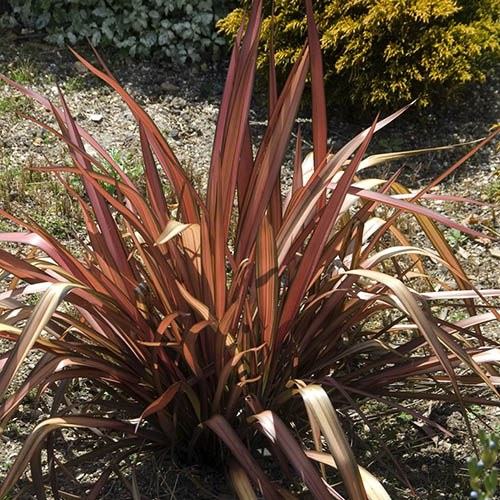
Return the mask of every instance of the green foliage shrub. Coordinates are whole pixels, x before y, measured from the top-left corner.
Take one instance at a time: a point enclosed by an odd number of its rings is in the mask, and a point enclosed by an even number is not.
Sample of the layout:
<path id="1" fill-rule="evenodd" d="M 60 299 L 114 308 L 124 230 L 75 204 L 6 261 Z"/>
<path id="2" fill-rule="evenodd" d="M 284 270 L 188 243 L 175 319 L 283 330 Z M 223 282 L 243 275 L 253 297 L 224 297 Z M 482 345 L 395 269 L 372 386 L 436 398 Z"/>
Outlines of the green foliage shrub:
<path id="1" fill-rule="evenodd" d="M 224 0 L 137 0 L 133 2 L 124 2 L 116 0 L 10 0 L 11 14 L 4 16 L 3 23 L 12 26 L 20 26 L 46 32 L 46 41 L 60 45 L 68 44 L 72 45 L 86 38 L 90 39 L 94 46 L 112 46 L 123 50 L 132 56 L 162 58 L 181 63 L 188 61 L 197 62 L 203 56 L 217 58 L 224 40 L 215 30 L 215 23 L 224 11 Z"/>
<path id="2" fill-rule="evenodd" d="M 496 467 L 498 456 L 500 436 L 494 433 L 488 434 L 483 430 L 479 431 L 479 439 L 481 446 L 481 450 L 479 460 L 475 457 L 470 457 L 468 461 L 468 469 L 470 478 L 471 492 L 469 498 L 475 500 L 492 500 L 496 492 L 498 484 L 498 470 Z"/>
<path id="3" fill-rule="evenodd" d="M 496 0 L 317 0 L 314 5 L 324 56 L 325 76 L 330 85 L 329 96 L 337 104 L 352 104 L 358 107 L 400 105 L 417 97 L 421 106 L 429 105 L 437 99 L 450 98 L 466 83 L 484 81 L 489 70 L 500 62 L 500 2 Z M 283 70 L 287 70 L 299 55 L 307 28 L 305 8 L 303 0 L 275 0 L 275 35 L 274 40 L 277 64 Z M 244 10 L 239 7 L 218 23 L 221 32 L 234 39 Z M 272 26 L 269 12 L 262 33 L 263 44 L 259 64 L 264 65 L 267 54 Z"/>

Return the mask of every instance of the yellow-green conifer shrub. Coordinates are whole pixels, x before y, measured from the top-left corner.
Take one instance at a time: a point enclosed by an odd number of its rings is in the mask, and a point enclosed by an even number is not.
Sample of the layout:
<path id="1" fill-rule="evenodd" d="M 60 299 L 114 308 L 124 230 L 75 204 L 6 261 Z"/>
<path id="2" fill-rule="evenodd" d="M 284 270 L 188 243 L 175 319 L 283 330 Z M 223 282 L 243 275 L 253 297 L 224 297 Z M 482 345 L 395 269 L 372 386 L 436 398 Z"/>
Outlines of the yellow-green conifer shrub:
<path id="1" fill-rule="evenodd" d="M 330 85 L 330 98 L 336 103 L 367 107 L 395 106 L 418 97 L 421 107 L 440 99 L 451 97 L 467 83 L 484 81 L 488 72 L 500 63 L 500 0 L 316 0 L 314 6 L 324 55 L 325 75 Z M 307 28 L 304 4 L 303 0 L 275 0 L 274 41 L 276 62 L 282 70 L 287 70 L 299 55 Z M 235 37 L 244 9 L 239 7 L 218 23 L 219 29 L 228 36 Z M 262 30 L 263 47 L 260 57 L 260 66 L 264 64 L 270 44 L 272 25 L 270 11 Z"/>

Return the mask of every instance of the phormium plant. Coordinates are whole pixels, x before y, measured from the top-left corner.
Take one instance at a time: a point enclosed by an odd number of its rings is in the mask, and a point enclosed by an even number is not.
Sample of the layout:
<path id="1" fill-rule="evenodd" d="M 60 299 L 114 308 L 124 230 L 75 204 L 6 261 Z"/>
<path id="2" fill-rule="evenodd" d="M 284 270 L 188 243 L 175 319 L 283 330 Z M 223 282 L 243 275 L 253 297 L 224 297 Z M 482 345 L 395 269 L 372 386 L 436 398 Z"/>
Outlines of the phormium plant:
<path id="1" fill-rule="evenodd" d="M 3 291 L 0 296 L 0 335 L 8 349 L 0 356 L 0 418 L 4 429 L 26 396 L 36 390 L 51 402 L 50 415 L 33 429 L 0 488 L 0 498 L 11 490 L 30 463 L 33 488 L 38 498 L 45 498 L 47 487 L 57 499 L 61 474 L 76 478 L 71 469 L 109 455 L 111 459 L 87 497 L 95 498 L 118 462 L 136 452 L 169 448 L 191 460 L 208 460 L 228 467 L 231 482 L 240 498 L 280 498 L 306 487 L 315 498 L 389 498 L 383 487 L 369 472 L 358 466 L 344 433 L 341 409 L 349 407 L 371 426 L 359 405 L 370 398 L 401 409 L 400 399 L 456 400 L 464 407 L 482 400 L 463 391 L 461 384 L 486 384 L 494 394 L 499 356 L 495 342 L 481 333 L 481 325 L 500 317 L 488 298 L 500 295 L 498 290 L 478 291 L 470 284 L 437 224 L 479 235 L 422 205 L 432 187 L 460 165 L 499 131 L 494 132 L 426 188 L 411 195 L 396 179 L 360 179 L 362 169 L 400 154 L 365 157 L 371 136 L 404 111 L 378 121 L 337 151 L 328 151 L 321 54 L 308 0 L 308 43 L 279 93 L 270 66 L 269 123 L 260 144 L 253 145 L 248 118 L 258 46 L 262 1 L 254 1 L 244 36 L 241 28 L 231 59 L 219 117 L 206 193 L 197 192 L 155 124 L 118 83 L 100 58 L 101 70 L 75 54 L 84 65 L 121 95 L 132 111 L 140 133 L 146 190 L 145 197 L 93 137 L 75 122 L 62 95 L 60 106 L 6 78 L 2 79 L 52 112 L 60 130 L 30 118 L 65 142 L 73 161 L 42 167 L 58 176 L 80 205 L 87 231 L 80 239 L 81 251 L 73 254 L 35 222 L 0 211 L 1 215 L 20 226 L 17 232 L 1 233 L 0 264 Z M 299 133 L 293 181 L 287 196 L 281 196 L 281 168 L 309 70 L 311 74 L 314 157 L 302 163 Z M 91 430 L 99 445 L 78 458 L 61 460 L 66 428 Z M 428 239 L 428 248 L 416 248 L 398 228 L 400 217 L 412 217 Z M 18 381 L 22 366 L 31 351 L 43 353 L 25 380 Z M 336 490 L 328 483 L 325 464 L 337 468 L 343 482 Z M 177 208 L 169 210 L 161 180 L 166 179 L 177 196 Z M 282 469 L 279 478 L 263 465 L 263 455 L 271 454 Z M 446 282 L 436 280 L 428 270 L 434 262 L 449 272 Z M 301 442 L 292 424 L 309 421 L 308 441 Z M 71 189 L 70 176 L 81 178 L 84 196 Z M 86 380 L 92 390 L 74 393 L 72 386 Z M 436 311 L 464 312 L 458 321 Z"/>

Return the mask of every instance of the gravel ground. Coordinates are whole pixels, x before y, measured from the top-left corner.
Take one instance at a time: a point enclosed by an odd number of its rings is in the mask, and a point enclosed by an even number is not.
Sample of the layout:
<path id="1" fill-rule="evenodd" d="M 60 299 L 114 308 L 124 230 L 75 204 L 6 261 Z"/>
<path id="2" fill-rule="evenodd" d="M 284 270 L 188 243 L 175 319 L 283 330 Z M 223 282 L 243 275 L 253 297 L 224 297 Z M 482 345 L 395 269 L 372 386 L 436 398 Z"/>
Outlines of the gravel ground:
<path id="1" fill-rule="evenodd" d="M 203 184 L 208 166 L 224 79 L 224 65 L 202 66 L 179 71 L 159 65 L 112 59 L 109 64 L 116 76 L 154 119 L 179 159 L 199 184 Z M 0 42 L 0 70 L 51 97 L 57 96 L 56 82 L 63 89 L 71 109 L 80 123 L 129 168 L 134 169 L 134 159 L 140 151 L 136 128 L 125 105 L 111 90 L 86 72 L 66 51 L 42 44 L 34 37 Z M 34 125 L 13 115 L 13 107 L 46 119 L 46 113 L 28 104 L 5 85 L 0 84 L 0 158 L 4 175 L 0 193 L 0 205 L 11 210 L 26 210 L 43 214 L 43 221 L 57 233 L 69 235 L 71 231 L 60 219 L 74 215 L 73 206 L 43 195 L 53 189 L 53 181 L 30 174 L 26 167 L 44 162 L 44 155 L 57 156 L 60 146 Z M 451 106 L 445 110 L 410 111 L 395 124 L 380 133 L 373 143 L 372 152 L 409 149 L 464 142 L 483 137 L 492 125 L 500 121 L 499 80 L 494 78 L 484 87 L 470 87 L 466 104 Z M 401 460 L 411 469 L 410 478 L 419 488 L 419 498 L 463 498 L 462 482 L 465 472 L 464 459 L 471 451 L 464 443 L 465 434 L 463 421 L 454 407 L 434 405 L 428 410 L 436 419 L 455 433 L 455 439 L 420 439 L 421 443 L 410 449 L 401 448 Z M 148 491 L 149 498 L 231 498 L 230 493 L 221 486 L 222 479 L 213 471 L 177 467 L 171 460 L 154 457 L 138 468 L 139 483 Z M 493 203 L 500 201 L 500 164 L 495 144 L 490 144 L 463 167 L 438 187 L 435 192 L 467 197 Z M 476 240 L 448 231 L 448 237 L 473 281 L 478 287 L 489 288 L 500 286 L 500 244 L 481 239 Z M 465 152 L 465 147 L 449 152 L 434 153 L 378 168 L 377 175 L 386 175 L 401 167 L 403 183 L 414 190 L 444 170 Z M 47 409 L 42 401 L 39 405 L 27 402 L 13 429 L 0 436 L 0 478 L 14 458 L 26 431 Z M 500 236 L 499 220 L 493 206 L 460 205 L 444 202 L 433 205 L 436 209 L 464 223 L 494 236 Z M 330 125 L 332 145 L 334 149 L 370 124 L 370 118 L 360 118 L 333 113 Z M 483 420 L 500 429 L 500 415 L 497 409 L 482 410 L 474 424 L 481 427 Z M 257 103 L 251 117 L 257 137 L 266 118 Z M 128 498 L 128 492 L 113 484 L 103 497 Z M 307 145 L 310 123 L 304 118 L 303 125 Z M 406 498 L 407 492 L 395 489 L 393 498 Z M 153 479 L 146 476 L 151 469 L 158 471 Z"/>

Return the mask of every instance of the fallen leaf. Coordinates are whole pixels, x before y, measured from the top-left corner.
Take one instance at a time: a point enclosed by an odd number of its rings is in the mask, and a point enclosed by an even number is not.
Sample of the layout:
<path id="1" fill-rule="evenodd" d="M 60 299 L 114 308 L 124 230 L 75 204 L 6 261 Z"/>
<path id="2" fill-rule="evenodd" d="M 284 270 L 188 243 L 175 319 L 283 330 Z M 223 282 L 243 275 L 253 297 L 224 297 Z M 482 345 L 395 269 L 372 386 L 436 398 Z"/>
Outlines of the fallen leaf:
<path id="1" fill-rule="evenodd" d="M 463 219 L 462 223 L 468 227 L 479 224 L 484 222 L 484 218 L 478 216 L 474 214 L 472 214 Z"/>

